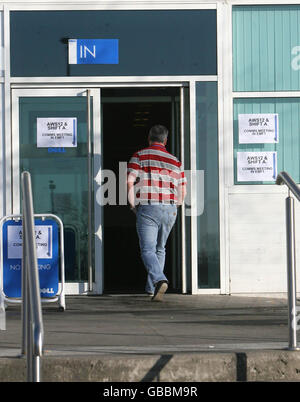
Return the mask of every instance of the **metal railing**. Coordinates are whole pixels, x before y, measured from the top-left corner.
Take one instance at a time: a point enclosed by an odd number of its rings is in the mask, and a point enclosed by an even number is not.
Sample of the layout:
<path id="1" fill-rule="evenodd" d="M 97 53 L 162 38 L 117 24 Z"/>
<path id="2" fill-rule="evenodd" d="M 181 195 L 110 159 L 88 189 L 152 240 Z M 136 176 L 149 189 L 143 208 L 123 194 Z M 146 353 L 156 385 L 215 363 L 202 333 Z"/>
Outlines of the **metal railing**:
<path id="1" fill-rule="evenodd" d="M 280 185 L 285 184 L 288 188 L 288 196 L 286 199 L 286 231 L 287 253 L 287 276 L 288 298 L 288 313 L 289 335 L 289 350 L 300 350 L 297 346 L 297 313 L 296 278 L 296 264 L 295 219 L 295 214 L 294 199 L 291 195 L 291 191 L 299 202 L 300 200 L 300 188 L 289 175 L 289 174 L 283 171 L 284 172 L 279 173 L 276 180 L 276 184 Z"/>
<path id="2" fill-rule="evenodd" d="M 22 281 L 22 318 L 25 328 L 24 334 L 25 338 L 27 365 L 27 382 L 40 382 L 40 359 L 43 349 L 43 339 L 44 335 L 40 291 L 38 269 L 36 247 L 34 218 L 31 180 L 29 172 L 23 172 L 21 178 L 23 215 L 22 219 L 23 231 L 23 258 Z"/>

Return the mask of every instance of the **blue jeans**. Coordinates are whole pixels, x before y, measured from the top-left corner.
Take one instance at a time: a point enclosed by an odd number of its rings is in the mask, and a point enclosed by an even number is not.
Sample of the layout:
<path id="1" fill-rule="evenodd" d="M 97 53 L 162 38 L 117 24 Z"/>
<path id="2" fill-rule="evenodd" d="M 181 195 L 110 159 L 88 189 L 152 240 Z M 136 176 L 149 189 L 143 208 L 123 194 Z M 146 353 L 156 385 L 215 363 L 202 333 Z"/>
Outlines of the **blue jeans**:
<path id="1" fill-rule="evenodd" d="M 141 205 L 138 207 L 136 224 L 140 247 L 141 257 L 148 274 L 145 291 L 153 293 L 154 291 L 155 285 L 158 281 L 167 280 L 166 276 L 164 274 L 165 256 L 165 248 L 168 237 L 173 226 L 176 220 L 177 212 L 177 207 L 172 204 L 157 204 L 153 205 Z"/>

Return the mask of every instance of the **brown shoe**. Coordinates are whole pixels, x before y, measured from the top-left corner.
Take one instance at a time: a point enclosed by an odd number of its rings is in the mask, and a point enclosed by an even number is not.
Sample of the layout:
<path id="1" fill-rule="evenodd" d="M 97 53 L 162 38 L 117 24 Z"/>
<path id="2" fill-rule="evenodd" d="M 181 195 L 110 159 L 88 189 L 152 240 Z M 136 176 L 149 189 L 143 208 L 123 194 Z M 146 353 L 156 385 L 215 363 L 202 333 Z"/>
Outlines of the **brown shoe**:
<path id="1" fill-rule="evenodd" d="M 161 302 L 163 299 L 163 295 L 164 295 L 168 288 L 168 282 L 164 280 L 157 282 L 156 287 L 155 285 L 155 290 L 154 295 L 151 300 L 153 301 L 157 301 Z"/>

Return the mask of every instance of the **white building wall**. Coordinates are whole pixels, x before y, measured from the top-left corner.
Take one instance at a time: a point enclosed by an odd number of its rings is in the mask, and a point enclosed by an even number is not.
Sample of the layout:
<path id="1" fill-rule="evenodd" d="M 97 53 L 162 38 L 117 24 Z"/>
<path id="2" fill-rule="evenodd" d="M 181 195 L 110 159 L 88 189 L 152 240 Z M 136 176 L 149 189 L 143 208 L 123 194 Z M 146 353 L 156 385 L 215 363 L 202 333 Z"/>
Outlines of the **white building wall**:
<path id="1" fill-rule="evenodd" d="M 4 59 L 3 26 L 3 11 L 0 11 L 0 140 L 0 150 L 1 148 L 0 155 L 0 217 L 4 216 L 3 215 L 3 208 L 5 192 L 4 189 L 4 158 L 5 154 L 4 129 Z"/>
<path id="2" fill-rule="evenodd" d="M 227 293 L 236 294 L 269 294 L 282 293 L 287 294 L 286 230 L 285 209 L 285 201 L 288 191 L 286 186 L 268 185 L 234 185 L 233 146 L 233 121 L 229 121 L 225 133 L 229 151 L 225 156 L 224 168 L 228 178 L 225 185 L 226 201 L 226 223 L 227 227 L 226 248 L 228 255 L 227 264 L 229 284 Z M 232 32 L 231 30 L 228 45 L 228 61 L 230 73 L 227 77 L 228 92 L 231 96 L 224 95 L 224 101 L 228 107 L 229 113 L 223 119 L 233 119 L 233 100 L 238 97 L 249 98 L 253 97 L 253 93 L 248 92 L 238 93 L 233 92 L 232 73 Z M 296 247 L 297 283 L 298 294 L 300 292 L 300 204 L 295 198 Z M 231 0 L 228 4 L 235 5 L 263 5 L 272 7 L 276 5 L 300 4 L 300 0 L 295 0 L 291 2 L 262 0 L 245 1 Z M 275 92 L 257 92 L 256 97 L 282 96 L 282 92 L 275 94 Z M 286 98 L 295 96 L 294 92 L 285 92 Z"/>
<path id="3" fill-rule="evenodd" d="M 287 193 L 285 185 L 279 193 L 274 192 L 257 194 L 258 193 L 229 193 L 229 227 L 230 273 L 230 293 L 278 293 L 287 292 L 286 234 L 285 213 L 285 200 Z M 300 277 L 300 204 L 295 200 L 295 210 L 296 230 L 298 227 L 298 237 L 296 236 L 297 257 L 298 265 L 298 285 Z"/>

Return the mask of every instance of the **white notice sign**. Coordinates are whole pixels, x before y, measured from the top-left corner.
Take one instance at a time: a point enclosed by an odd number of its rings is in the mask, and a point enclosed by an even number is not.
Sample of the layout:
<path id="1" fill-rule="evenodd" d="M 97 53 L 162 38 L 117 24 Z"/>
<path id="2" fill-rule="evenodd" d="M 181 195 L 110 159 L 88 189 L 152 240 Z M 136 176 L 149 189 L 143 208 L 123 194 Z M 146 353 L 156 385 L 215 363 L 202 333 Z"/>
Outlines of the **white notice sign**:
<path id="1" fill-rule="evenodd" d="M 52 259 L 52 226 L 42 225 L 36 225 L 35 228 L 37 255 L 37 259 Z M 22 226 L 7 226 L 7 241 L 8 247 L 7 254 L 7 258 L 12 259 L 18 259 L 22 258 Z"/>
<path id="2" fill-rule="evenodd" d="M 279 141 L 278 118 L 278 114 L 239 114 L 238 118 L 239 130 L 239 144 L 262 143 L 278 143 Z"/>
<path id="3" fill-rule="evenodd" d="M 277 152 L 237 152 L 237 182 L 260 181 L 275 181 L 277 176 Z"/>
<path id="4" fill-rule="evenodd" d="M 37 147 L 40 148 L 63 147 L 77 147 L 77 118 L 52 118 L 37 118 Z"/>

